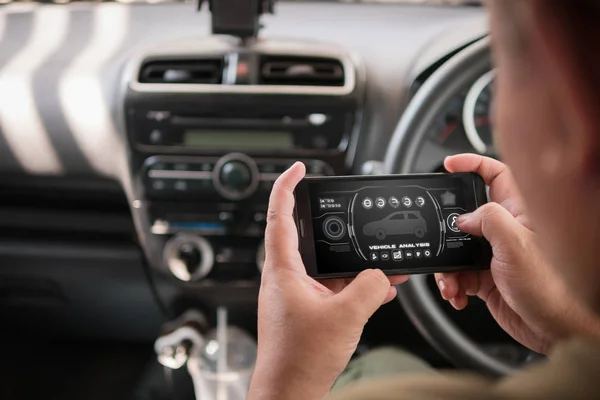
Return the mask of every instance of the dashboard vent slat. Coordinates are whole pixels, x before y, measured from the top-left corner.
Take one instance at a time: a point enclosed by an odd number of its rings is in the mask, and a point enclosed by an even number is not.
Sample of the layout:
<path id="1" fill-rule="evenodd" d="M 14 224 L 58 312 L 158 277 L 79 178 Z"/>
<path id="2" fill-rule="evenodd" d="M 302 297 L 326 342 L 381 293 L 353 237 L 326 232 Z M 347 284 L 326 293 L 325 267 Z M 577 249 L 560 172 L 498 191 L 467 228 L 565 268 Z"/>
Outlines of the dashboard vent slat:
<path id="1" fill-rule="evenodd" d="M 222 79 L 224 62 L 222 58 L 209 58 L 205 59 L 167 60 L 153 60 L 145 62 L 140 70 L 139 81 L 141 83 L 176 84 L 222 84 Z"/>
<path id="2" fill-rule="evenodd" d="M 344 68 L 342 64 L 339 60 L 328 58 L 311 57 L 289 56 L 263 56 L 261 60 L 260 83 L 264 85 L 303 86 L 338 87 L 344 86 L 345 82 Z"/>

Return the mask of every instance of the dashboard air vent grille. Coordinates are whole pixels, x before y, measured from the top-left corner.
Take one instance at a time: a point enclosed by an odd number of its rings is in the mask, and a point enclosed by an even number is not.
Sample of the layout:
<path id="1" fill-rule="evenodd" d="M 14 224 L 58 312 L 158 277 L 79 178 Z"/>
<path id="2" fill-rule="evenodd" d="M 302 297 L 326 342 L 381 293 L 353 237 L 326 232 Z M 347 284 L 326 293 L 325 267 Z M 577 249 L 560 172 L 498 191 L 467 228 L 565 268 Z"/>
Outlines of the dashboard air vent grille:
<path id="1" fill-rule="evenodd" d="M 140 83 L 174 84 L 221 84 L 223 72 L 224 62 L 223 58 L 206 58 L 202 59 L 170 60 L 150 60 L 145 62 L 140 69 L 139 80 Z"/>
<path id="2" fill-rule="evenodd" d="M 344 86 L 345 82 L 344 68 L 342 64 L 339 60 L 328 58 L 293 56 L 276 56 L 270 55 L 261 57 L 260 83 L 266 85 L 320 86 L 323 87 L 339 87 Z"/>

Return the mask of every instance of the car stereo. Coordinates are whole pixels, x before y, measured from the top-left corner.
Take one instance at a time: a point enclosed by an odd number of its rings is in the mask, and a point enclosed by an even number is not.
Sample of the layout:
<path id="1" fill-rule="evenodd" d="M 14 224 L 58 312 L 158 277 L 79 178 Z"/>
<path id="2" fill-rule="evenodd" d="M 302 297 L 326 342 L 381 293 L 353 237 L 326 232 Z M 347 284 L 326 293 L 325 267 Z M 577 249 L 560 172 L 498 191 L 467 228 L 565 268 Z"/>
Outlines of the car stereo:
<path id="1" fill-rule="evenodd" d="M 309 176 L 329 176 L 349 173 L 358 139 L 362 112 L 365 72 L 358 60 L 343 47 L 311 42 L 261 40 L 242 42 L 219 37 L 165 43 L 136 55 L 127 69 L 124 110 L 129 148 L 129 164 L 133 193 L 133 212 L 143 249 L 151 267 L 166 278 L 204 286 L 239 285 L 256 287 L 264 257 L 263 241 L 269 196 L 276 178 L 296 161 L 305 162 Z"/>
<path id="2" fill-rule="evenodd" d="M 291 154 L 299 150 L 334 150 L 347 144 L 347 132 L 351 132 L 355 116 L 351 110 L 327 109 L 320 107 L 304 111 L 298 107 L 293 107 L 288 111 L 275 107 L 276 111 L 262 111 L 234 110 L 225 115 L 207 110 L 192 112 L 174 109 L 166 110 L 155 109 L 146 111 L 136 110 L 131 111 L 132 127 L 136 134 L 135 139 L 136 145 L 147 149 L 168 147 L 193 152 L 206 150 L 229 151 L 241 151 L 250 153 L 283 151 Z"/>

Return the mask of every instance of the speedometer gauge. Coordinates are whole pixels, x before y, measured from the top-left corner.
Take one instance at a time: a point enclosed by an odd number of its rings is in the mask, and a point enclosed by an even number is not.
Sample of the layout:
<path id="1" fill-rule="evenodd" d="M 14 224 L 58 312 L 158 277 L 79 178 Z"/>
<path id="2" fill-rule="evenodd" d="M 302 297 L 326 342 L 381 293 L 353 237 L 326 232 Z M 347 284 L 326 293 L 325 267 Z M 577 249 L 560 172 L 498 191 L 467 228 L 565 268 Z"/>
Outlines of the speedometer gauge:
<path id="1" fill-rule="evenodd" d="M 493 86 L 495 75 L 495 71 L 490 71 L 477 80 L 469 91 L 465 100 L 463 112 L 463 122 L 467 138 L 475 150 L 481 154 L 489 154 L 494 153 L 494 147 L 492 133 L 491 116 L 492 108 Z"/>

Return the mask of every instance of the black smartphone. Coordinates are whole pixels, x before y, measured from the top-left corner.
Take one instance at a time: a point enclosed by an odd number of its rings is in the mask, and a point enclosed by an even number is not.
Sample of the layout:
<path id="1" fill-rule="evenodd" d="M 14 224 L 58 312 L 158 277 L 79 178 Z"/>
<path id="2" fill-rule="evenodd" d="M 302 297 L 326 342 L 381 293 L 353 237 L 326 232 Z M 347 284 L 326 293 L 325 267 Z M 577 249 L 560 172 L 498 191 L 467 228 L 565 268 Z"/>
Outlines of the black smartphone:
<path id="1" fill-rule="evenodd" d="M 483 238 L 473 236 L 460 231 L 455 220 L 462 214 L 471 212 L 487 202 L 486 185 L 479 175 L 471 173 L 453 174 L 422 174 L 412 175 L 306 178 L 298 184 L 295 193 L 296 202 L 295 213 L 301 255 L 309 276 L 319 279 L 345 278 L 354 277 L 367 268 L 379 268 L 389 275 L 401 275 L 489 269 L 492 254 L 490 244 Z"/>

